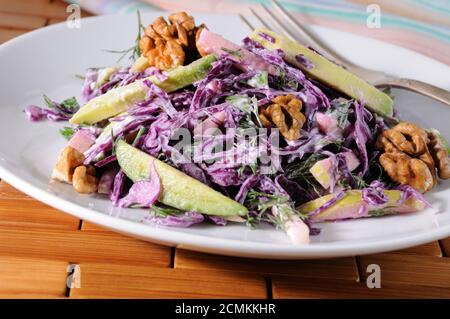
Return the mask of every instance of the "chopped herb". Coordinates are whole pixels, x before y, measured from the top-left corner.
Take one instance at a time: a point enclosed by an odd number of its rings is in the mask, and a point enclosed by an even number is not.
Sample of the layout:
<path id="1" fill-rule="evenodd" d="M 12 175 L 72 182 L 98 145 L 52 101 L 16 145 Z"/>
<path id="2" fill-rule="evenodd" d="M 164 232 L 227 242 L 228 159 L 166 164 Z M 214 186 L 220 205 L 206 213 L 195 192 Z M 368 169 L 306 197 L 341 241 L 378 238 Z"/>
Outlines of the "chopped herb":
<path id="1" fill-rule="evenodd" d="M 72 97 L 67 99 L 62 102 L 61 103 L 62 106 L 69 110 L 73 111 L 77 111 L 80 107 L 80 106 L 76 98 L 74 97 Z"/>
<path id="2" fill-rule="evenodd" d="M 257 126 L 258 127 L 263 127 L 263 126 L 259 118 L 258 107 L 258 100 L 254 96 L 250 99 L 245 95 L 236 95 L 232 96 L 226 97 L 226 101 L 238 109 L 245 113 L 246 116 L 241 120 L 240 127 L 243 128 L 248 128 Z"/>
<path id="3" fill-rule="evenodd" d="M 111 130 L 112 146 L 112 155 L 115 155 L 116 153 L 116 148 L 117 144 L 119 141 L 124 139 L 124 136 L 122 134 L 120 135 L 115 139 L 114 140 L 114 135 L 113 130 Z"/>
<path id="4" fill-rule="evenodd" d="M 243 166 L 239 167 L 238 172 L 237 170 L 239 176 L 242 176 L 246 169 L 249 168 L 251 171 L 253 175 L 255 175 L 257 170 L 257 163 L 249 163 L 251 164 L 241 165 Z"/>
<path id="5" fill-rule="evenodd" d="M 222 46 L 221 50 L 229 54 L 238 58 L 241 58 L 242 57 L 242 53 L 240 48 L 236 50 L 231 50 L 227 48 L 223 47 Z"/>
<path id="6" fill-rule="evenodd" d="M 349 117 L 350 108 L 352 104 L 352 100 L 342 99 L 344 98 L 340 98 L 332 101 L 332 107 L 331 111 L 327 112 L 329 114 L 334 117 L 337 121 L 338 123 L 338 127 L 342 129 L 345 129 L 349 124 L 348 115 Z"/>
<path id="7" fill-rule="evenodd" d="M 347 103 L 343 103 L 339 109 L 337 115 L 338 115 L 337 122 L 338 120 L 338 125 L 341 129 L 345 129 L 347 126 L 349 122 L 348 119 L 349 110 L 350 106 L 350 102 L 347 101 Z"/>
<path id="8" fill-rule="evenodd" d="M 138 24 L 138 33 L 136 38 L 135 43 L 133 54 L 133 58 L 135 62 L 141 55 L 140 42 L 142 35 L 142 31 L 145 29 L 142 23 L 141 15 L 139 10 L 137 10 Z"/>
<path id="9" fill-rule="evenodd" d="M 288 179 L 305 180 L 313 178 L 312 173 L 311 175 L 310 170 L 316 162 L 325 158 L 325 156 L 320 154 L 314 153 L 305 159 L 300 161 L 288 164 L 285 169 L 285 175 Z"/>
<path id="10" fill-rule="evenodd" d="M 286 222 L 293 216 L 297 216 L 303 219 L 307 217 L 296 210 L 292 201 L 288 196 L 281 194 L 268 194 L 263 192 L 259 192 L 252 189 L 247 195 L 246 202 L 246 206 L 252 210 L 257 212 L 257 214 L 253 216 L 249 214 L 247 217 L 247 224 L 249 227 L 253 227 L 257 224 L 263 221 L 271 223 L 283 229 Z M 276 215 L 272 214 L 272 208 L 276 209 L 277 213 Z"/>
<path id="11" fill-rule="evenodd" d="M 45 103 L 48 108 L 55 108 L 55 104 L 49 97 L 44 94 L 43 97 Z"/>
<path id="12" fill-rule="evenodd" d="M 381 209 L 370 211 L 368 212 L 369 216 L 375 217 L 379 217 L 389 215 L 395 214 L 392 211 L 386 208 L 382 209 Z"/>
<path id="13" fill-rule="evenodd" d="M 141 15 L 139 10 L 137 10 L 138 24 L 138 32 L 133 46 L 127 49 L 123 50 L 103 50 L 110 53 L 118 54 L 122 54 L 117 61 L 117 63 L 123 60 L 127 55 L 131 53 L 130 60 L 135 61 L 141 56 L 140 41 L 142 36 L 142 32 L 145 28 L 142 24 Z"/>
<path id="14" fill-rule="evenodd" d="M 136 136 L 132 144 L 132 146 L 136 146 L 137 143 L 145 131 L 145 127 L 144 126 L 140 126 L 140 127 Z"/>
<path id="15" fill-rule="evenodd" d="M 59 130 L 59 131 L 62 136 L 68 140 L 70 140 L 75 133 L 75 129 L 71 127 L 65 127 Z"/>
<path id="16" fill-rule="evenodd" d="M 355 183 L 355 188 L 358 189 L 362 189 L 368 187 L 369 185 L 365 182 L 363 178 L 358 175 L 354 174 L 352 174 L 353 180 L 354 178 L 356 185 Z"/>
<path id="17" fill-rule="evenodd" d="M 77 74 L 75 74 L 75 78 L 82 79 L 80 80 L 84 80 L 87 78 L 85 76 Z"/>
<path id="18" fill-rule="evenodd" d="M 178 215 L 183 213 L 182 211 L 175 208 L 170 207 L 166 206 L 160 206 L 152 205 L 152 206 L 150 209 L 150 213 L 154 215 L 156 217 L 162 217 L 164 218 L 169 216 Z"/>
<path id="19" fill-rule="evenodd" d="M 279 72 L 278 83 L 277 83 L 280 88 L 284 88 L 287 87 L 293 90 L 297 91 L 298 89 L 299 83 L 294 79 L 289 79 L 287 78 L 285 70 L 281 68 L 279 68 Z"/>
<path id="20" fill-rule="evenodd" d="M 257 74 L 245 82 L 249 85 L 256 88 L 267 88 L 269 87 L 268 80 L 268 72 L 266 71 L 264 71 Z"/>

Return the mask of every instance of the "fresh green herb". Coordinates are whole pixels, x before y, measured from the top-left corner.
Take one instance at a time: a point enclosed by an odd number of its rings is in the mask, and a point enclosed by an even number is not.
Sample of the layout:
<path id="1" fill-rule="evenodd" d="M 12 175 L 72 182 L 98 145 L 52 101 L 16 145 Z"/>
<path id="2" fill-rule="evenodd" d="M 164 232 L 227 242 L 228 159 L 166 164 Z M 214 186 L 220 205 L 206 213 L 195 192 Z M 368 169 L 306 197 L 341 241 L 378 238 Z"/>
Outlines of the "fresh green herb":
<path id="1" fill-rule="evenodd" d="M 246 81 L 246 84 L 255 88 L 267 88 L 269 87 L 268 80 L 268 72 L 266 71 L 262 71 Z"/>
<path id="2" fill-rule="evenodd" d="M 320 154 L 314 153 L 307 157 L 295 162 L 288 164 L 285 169 L 285 176 L 289 179 L 291 179 L 302 185 L 308 189 L 312 190 L 318 197 L 322 196 L 322 187 L 317 181 L 315 177 L 311 174 L 310 170 L 316 162 L 325 158 L 325 156 Z"/>
<path id="3" fill-rule="evenodd" d="M 161 217 L 165 218 L 169 216 L 171 216 L 178 215 L 184 213 L 180 210 L 167 206 L 162 206 L 152 205 L 152 207 L 150 209 L 150 213 L 152 214 L 156 217 Z"/>
<path id="4" fill-rule="evenodd" d="M 82 79 L 80 80 L 84 80 L 87 78 L 85 76 L 77 74 L 75 74 L 75 78 Z"/>
<path id="5" fill-rule="evenodd" d="M 144 29 L 144 27 L 142 23 L 141 15 L 139 10 L 137 10 L 138 24 L 138 32 L 137 36 L 135 40 L 135 44 L 133 52 L 133 58 L 135 62 L 139 57 L 140 57 L 142 53 L 140 47 L 140 41 L 142 36 L 142 32 Z"/>
<path id="6" fill-rule="evenodd" d="M 288 179 L 305 180 L 311 177 L 313 178 L 312 173 L 311 175 L 310 170 L 315 163 L 325 158 L 326 157 L 320 154 L 314 153 L 306 158 L 299 161 L 288 164 L 285 169 L 285 175 Z"/>
<path id="7" fill-rule="evenodd" d="M 145 28 L 142 24 L 141 15 L 139 10 L 137 10 L 138 24 L 138 32 L 133 46 L 127 49 L 123 50 L 103 50 L 110 53 L 118 54 L 122 54 L 117 61 L 117 63 L 118 63 L 124 59 L 127 55 L 131 53 L 130 59 L 134 61 L 135 61 L 141 56 L 140 41 L 142 36 L 142 32 Z"/>
<path id="8" fill-rule="evenodd" d="M 48 108 L 55 108 L 54 102 L 46 95 L 44 93 L 43 98 L 45 103 Z"/>
<path id="9" fill-rule="evenodd" d="M 69 110 L 73 111 L 77 111 L 80 107 L 80 106 L 75 97 L 71 97 L 61 102 L 60 105 Z M 44 94 L 43 97 L 45 103 L 48 108 L 55 108 L 55 102 L 48 97 L 48 96 Z"/>
<path id="10" fill-rule="evenodd" d="M 358 175 L 354 174 L 352 174 L 352 176 L 355 181 L 355 187 L 356 189 L 360 189 L 367 188 L 369 185 L 363 178 Z"/>
<path id="11" fill-rule="evenodd" d="M 344 129 L 348 126 L 349 122 L 348 119 L 349 111 L 351 103 L 348 101 L 346 102 L 341 104 L 341 107 L 337 109 L 337 115 L 338 127 L 342 128 L 340 129 Z"/>
<path id="12" fill-rule="evenodd" d="M 254 95 L 251 99 L 245 95 L 235 95 L 233 96 L 226 97 L 226 101 L 246 114 L 242 120 L 241 119 L 242 123 L 240 123 L 241 128 L 262 127 L 263 126 L 259 118 L 258 107 L 258 101 Z"/>
<path id="13" fill-rule="evenodd" d="M 334 100 L 333 99 L 331 111 L 327 112 L 327 113 L 336 119 L 338 123 L 338 127 L 342 129 L 345 129 L 349 124 L 348 118 L 350 110 L 350 108 L 352 104 L 352 100 L 348 100 L 343 98 L 339 98 Z"/>
<path id="14" fill-rule="evenodd" d="M 298 90 L 299 84 L 295 79 L 288 79 L 286 75 L 286 73 L 284 69 L 280 67 L 279 70 L 278 85 L 280 88 L 284 88 L 287 87 L 292 89 L 296 91 Z"/>
<path id="15" fill-rule="evenodd" d="M 68 140 L 70 140 L 75 133 L 75 129 L 71 127 L 67 127 L 67 126 L 59 130 L 60 134 L 65 138 Z"/>
<path id="16" fill-rule="evenodd" d="M 249 102 L 248 96 L 244 95 L 233 95 L 235 96 L 230 96 L 226 98 L 226 101 L 235 107 L 242 111 L 246 113 L 250 113 L 251 111 L 251 106 Z"/>
<path id="17" fill-rule="evenodd" d="M 112 155 L 115 155 L 116 153 L 116 148 L 117 144 L 119 141 L 124 139 L 124 138 L 123 134 L 120 134 L 115 140 L 114 137 L 113 129 L 111 129 L 112 146 Z"/>
<path id="18" fill-rule="evenodd" d="M 249 164 L 245 164 L 240 166 L 237 172 L 239 176 L 242 176 L 246 169 L 249 168 L 251 171 L 253 175 L 255 175 L 257 170 L 257 163 L 251 163 Z"/>
<path id="19" fill-rule="evenodd" d="M 297 216 L 305 220 L 306 216 L 297 211 L 293 203 L 288 196 L 281 194 L 268 194 L 263 192 L 259 192 L 252 189 L 247 195 L 246 202 L 246 206 L 257 212 L 256 216 L 248 215 L 247 218 L 247 225 L 252 228 L 259 223 L 263 221 L 271 223 L 283 229 L 286 222 L 292 218 L 292 216 Z M 272 214 L 273 210 L 275 210 L 277 214 Z"/>
<path id="20" fill-rule="evenodd" d="M 379 217 L 383 216 L 390 215 L 394 214 L 394 212 L 390 210 L 388 209 L 390 208 L 384 208 L 382 209 L 381 209 L 369 211 L 369 216 L 375 217 Z"/>
<path id="21" fill-rule="evenodd" d="M 71 97 L 61 102 L 60 104 L 67 109 L 73 111 L 77 111 L 80 107 L 80 106 L 76 98 L 75 97 Z"/>
<path id="22" fill-rule="evenodd" d="M 240 48 L 236 50 L 231 50 L 227 48 L 223 47 L 222 46 L 221 50 L 227 53 L 240 59 L 241 57 L 242 59 L 242 52 Z"/>
<path id="23" fill-rule="evenodd" d="M 136 136 L 132 144 L 132 146 L 136 146 L 137 143 L 141 137 L 144 133 L 145 132 L 145 128 L 144 126 L 140 126 L 140 127 Z"/>

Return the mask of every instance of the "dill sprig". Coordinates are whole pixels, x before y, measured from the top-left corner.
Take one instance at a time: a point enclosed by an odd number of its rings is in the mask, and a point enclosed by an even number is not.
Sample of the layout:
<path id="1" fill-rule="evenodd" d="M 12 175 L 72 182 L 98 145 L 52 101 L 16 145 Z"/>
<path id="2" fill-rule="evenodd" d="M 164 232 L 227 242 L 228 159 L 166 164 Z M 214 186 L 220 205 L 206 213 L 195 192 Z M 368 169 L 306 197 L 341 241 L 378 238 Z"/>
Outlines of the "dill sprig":
<path id="1" fill-rule="evenodd" d="M 105 52 L 117 54 L 122 54 L 117 61 L 117 63 L 123 60 L 127 55 L 131 53 L 130 58 L 132 61 L 136 61 L 141 55 L 142 53 L 140 47 L 140 42 L 142 35 L 142 31 L 146 30 L 142 23 L 141 15 L 139 10 L 137 10 L 138 24 L 138 30 L 134 45 L 131 47 L 127 49 L 123 50 L 104 50 Z"/>
<path id="2" fill-rule="evenodd" d="M 60 134 L 65 138 L 68 140 L 70 140 L 75 133 L 75 129 L 71 127 L 66 126 L 59 130 Z"/>

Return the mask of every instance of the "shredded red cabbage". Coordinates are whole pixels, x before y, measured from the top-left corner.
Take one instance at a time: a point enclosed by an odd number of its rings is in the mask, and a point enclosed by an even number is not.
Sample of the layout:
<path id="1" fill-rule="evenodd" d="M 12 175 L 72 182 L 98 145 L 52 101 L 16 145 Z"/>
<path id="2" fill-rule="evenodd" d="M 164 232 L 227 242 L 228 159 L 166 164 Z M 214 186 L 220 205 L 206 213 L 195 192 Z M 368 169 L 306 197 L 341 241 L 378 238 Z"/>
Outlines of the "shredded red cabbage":
<path id="1" fill-rule="evenodd" d="M 332 206 L 341 199 L 345 196 L 346 192 L 342 190 L 336 194 L 327 202 L 320 207 L 313 211 L 307 214 L 310 217 L 317 215 L 321 213 Z"/>
<path id="2" fill-rule="evenodd" d="M 129 191 L 128 195 L 119 200 L 118 207 L 129 207 L 133 205 L 140 207 L 151 207 L 158 199 L 162 191 L 160 179 L 155 167 L 154 162 L 152 162 L 150 173 L 148 180 L 138 181 L 133 184 Z"/>
<path id="3" fill-rule="evenodd" d="M 166 226 L 173 227 L 186 228 L 196 224 L 202 223 L 205 219 L 203 215 L 199 213 L 195 212 L 188 212 L 178 215 L 169 215 L 166 217 L 157 216 L 153 215 L 146 216 L 143 221 L 146 223 L 159 226 Z"/>
<path id="4" fill-rule="evenodd" d="M 382 182 L 378 181 L 374 181 L 366 188 L 362 190 L 362 197 L 363 201 L 369 205 L 374 206 L 381 206 L 386 204 L 389 200 L 389 198 L 385 195 L 384 190 L 385 192 L 385 186 Z"/>

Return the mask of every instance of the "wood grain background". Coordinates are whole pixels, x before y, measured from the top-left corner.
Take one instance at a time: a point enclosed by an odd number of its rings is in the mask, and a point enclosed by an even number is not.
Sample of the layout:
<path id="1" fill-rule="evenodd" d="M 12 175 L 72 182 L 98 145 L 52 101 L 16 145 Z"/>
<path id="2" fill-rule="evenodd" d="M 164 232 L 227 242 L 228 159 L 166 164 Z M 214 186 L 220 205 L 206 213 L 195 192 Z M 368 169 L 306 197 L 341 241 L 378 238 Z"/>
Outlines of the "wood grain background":
<path id="1" fill-rule="evenodd" d="M 245 259 L 203 254 L 152 244 L 118 234 L 69 216 L 43 204 L 14 189 L 4 181 L 0 181 L 0 298 L 234 298 L 367 298 L 400 297 L 450 298 L 450 238 L 397 252 L 337 259 L 306 261 L 278 261 Z M 29 31 L 62 21 L 67 17 L 66 4 L 60 1 L 40 0 L 0 0 L 0 44 Z M 382 287 L 378 289 L 368 289 L 365 282 L 367 265 L 375 263 L 381 266 Z"/>

